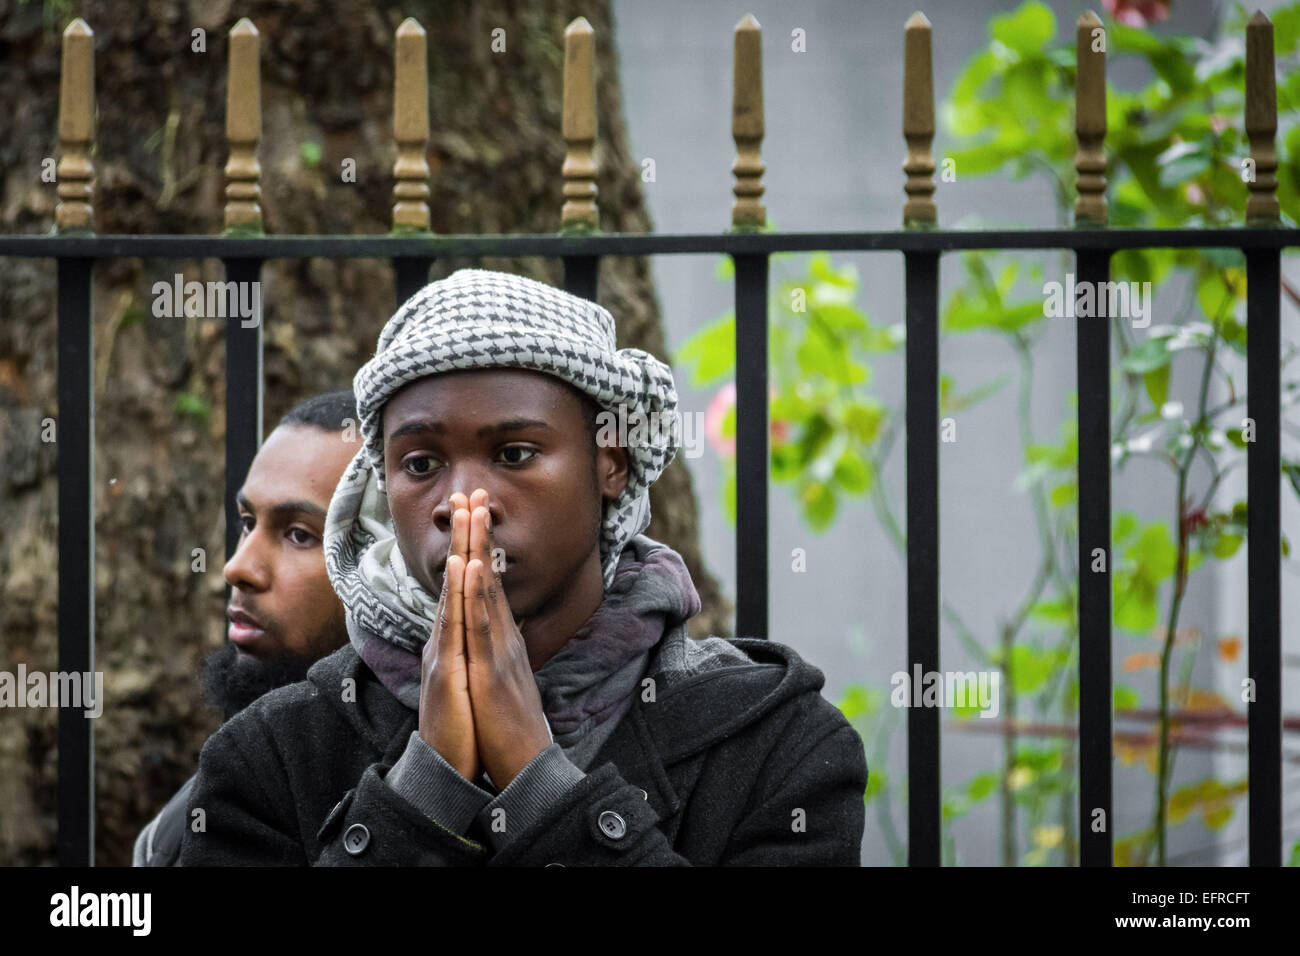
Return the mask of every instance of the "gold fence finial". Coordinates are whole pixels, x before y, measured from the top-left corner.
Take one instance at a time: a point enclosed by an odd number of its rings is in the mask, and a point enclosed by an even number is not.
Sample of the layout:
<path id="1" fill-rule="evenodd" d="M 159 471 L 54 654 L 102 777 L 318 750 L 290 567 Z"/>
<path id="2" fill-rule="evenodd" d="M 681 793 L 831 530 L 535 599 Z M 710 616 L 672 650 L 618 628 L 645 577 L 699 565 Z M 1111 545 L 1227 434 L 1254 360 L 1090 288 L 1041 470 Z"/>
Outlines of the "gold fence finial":
<path id="1" fill-rule="evenodd" d="M 1095 13 L 1089 11 L 1078 18 L 1076 37 L 1076 126 L 1077 148 L 1075 163 L 1077 178 L 1077 195 L 1074 208 L 1076 225 L 1105 226 L 1108 220 L 1106 189 L 1104 143 L 1106 128 L 1105 44 L 1106 36 L 1102 23 Z"/>
<path id="2" fill-rule="evenodd" d="M 931 46 L 931 24 L 919 10 L 906 21 L 905 28 L 903 107 L 903 132 L 908 147 L 903 169 L 907 177 L 904 190 L 908 197 L 903 206 L 904 227 L 935 225 L 937 221 L 937 207 L 933 197 L 935 186 L 933 179 L 935 167 L 931 150 L 935 130 Z"/>
<path id="3" fill-rule="evenodd" d="M 429 127 L 426 32 L 416 20 L 408 16 L 395 31 L 394 106 L 394 134 L 397 145 L 397 158 L 394 164 L 392 226 L 394 231 L 429 231 L 431 224 L 429 202 L 430 192 L 427 153 Z"/>
<path id="4" fill-rule="evenodd" d="M 766 211 L 761 201 L 764 191 L 761 178 L 766 168 L 761 160 L 760 147 L 764 134 L 764 121 L 761 46 L 761 26 L 753 14 L 746 14 L 734 29 L 732 133 L 737 153 L 732 169 L 735 178 L 732 228 L 762 228 L 766 223 Z"/>
<path id="5" fill-rule="evenodd" d="M 93 230 L 93 193 L 94 171 L 90 156 L 93 142 L 94 88 L 93 32 L 83 19 L 75 18 L 63 32 L 58 126 L 60 156 L 56 169 L 58 202 L 55 216 L 58 231 Z"/>
<path id="6" fill-rule="evenodd" d="M 1257 11 L 1248 22 L 1246 43 L 1245 110 L 1245 126 L 1249 144 L 1253 175 L 1247 181 L 1249 192 L 1246 207 L 1247 225 L 1276 225 L 1280 220 L 1280 209 L 1276 194 L 1277 183 L 1276 172 L 1278 164 L 1275 143 L 1277 120 L 1273 28 L 1271 21 L 1262 11 Z"/>
<path id="7" fill-rule="evenodd" d="M 566 27 L 563 80 L 562 135 L 567 147 L 562 168 L 564 202 L 561 213 L 561 231 L 593 231 L 599 229 L 599 213 L 596 201 L 598 164 L 595 155 L 597 120 L 595 99 L 594 32 L 586 17 L 578 17 Z"/>
<path id="8" fill-rule="evenodd" d="M 256 155 L 261 129 L 260 78 L 260 38 L 257 30 L 249 18 L 241 18 L 229 33 L 228 77 L 226 131 L 230 146 L 230 153 L 224 171 L 226 177 L 224 219 L 225 229 L 262 231 L 262 211 L 260 205 L 260 166 Z"/>

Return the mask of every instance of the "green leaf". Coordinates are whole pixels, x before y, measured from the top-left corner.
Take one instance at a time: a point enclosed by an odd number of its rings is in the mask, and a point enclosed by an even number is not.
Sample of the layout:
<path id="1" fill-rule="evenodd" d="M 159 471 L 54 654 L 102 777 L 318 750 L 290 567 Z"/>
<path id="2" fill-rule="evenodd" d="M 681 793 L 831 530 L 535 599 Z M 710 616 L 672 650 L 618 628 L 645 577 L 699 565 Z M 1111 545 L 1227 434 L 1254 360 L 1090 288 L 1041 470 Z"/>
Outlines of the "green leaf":
<path id="1" fill-rule="evenodd" d="M 984 800 L 995 791 L 999 783 L 999 774 L 991 771 L 978 774 L 967 783 L 967 794 L 972 802 L 978 802 Z"/>
<path id="2" fill-rule="evenodd" d="M 1115 711 L 1124 710 L 1130 710 L 1138 708 L 1140 704 L 1140 698 L 1137 692 L 1130 688 L 1118 685 L 1113 688 L 1113 708 Z"/>
<path id="3" fill-rule="evenodd" d="M 1067 623 L 1072 620 L 1074 612 L 1073 602 L 1069 600 L 1057 600 L 1053 601 L 1039 601 L 1030 606 L 1030 616 L 1036 619 L 1054 623 Z"/>
<path id="4" fill-rule="evenodd" d="M 846 449 L 836 463 L 833 474 L 834 478 L 846 492 L 857 494 L 865 493 L 870 487 L 872 482 L 872 472 L 869 464 L 851 449 Z"/>
<path id="5" fill-rule="evenodd" d="M 801 496 L 805 517 L 814 530 L 823 530 L 830 525 L 836 512 L 837 504 L 833 491 L 826 485 L 820 482 L 810 482 L 804 489 Z"/>
<path id="6" fill-rule="evenodd" d="M 874 713 L 879 707 L 881 693 L 859 684 L 851 684 L 846 687 L 840 700 L 836 705 L 848 720 L 852 721 L 856 718 Z"/>
<path id="7" fill-rule="evenodd" d="M 1159 168 L 1159 184 L 1167 188 L 1171 188 L 1187 182 L 1203 174 L 1209 167 L 1212 160 L 1212 154 L 1204 143 L 1193 143 L 1184 142 L 1175 144 L 1156 157 L 1156 163 Z"/>
<path id="8" fill-rule="evenodd" d="M 1148 338 L 1145 342 L 1128 353 L 1121 362 L 1121 366 L 1128 371 L 1136 373 L 1146 373 L 1168 365 L 1172 358 L 1167 338 Z"/>
<path id="9" fill-rule="evenodd" d="M 1067 481 L 1053 488 L 1050 494 L 1050 503 L 1053 508 L 1061 508 L 1077 500 L 1078 496 L 1077 481 Z"/>
<path id="10" fill-rule="evenodd" d="M 692 367 L 692 387 L 703 388 L 725 379 L 735 373 L 735 312 L 729 312 L 721 318 L 706 325 L 686 339 L 676 352 L 674 358 L 676 364 Z"/>
<path id="11" fill-rule="evenodd" d="M 1221 534 L 1216 541 L 1214 547 L 1214 553 L 1217 558 L 1222 559 L 1226 559 L 1232 556 L 1239 548 L 1243 539 L 1241 535 L 1233 534 Z"/>
<path id="12" fill-rule="evenodd" d="M 1143 375 L 1144 385 L 1148 396 L 1154 406 L 1158 409 L 1164 405 L 1168 399 L 1170 375 L 1170 364 L 1165 364 L 1160 367 L 1150 370 Z"/>
<path id="13" fill-rule="evenodd" d="M 882 424 L 888 411 L 881 403 L 868 399 L 851 402 L 845 405 L 842 415 L 844 426 L 863 444 L 869 445 L 877 439 Z"/>
<path id="14" fill-rule="evenodd" d="M 181 392 L 176 395 L 173 407 L 174 411 L 180 414 L 192 416 L 206 423 L 210 419 L 211 409 L 209 403 L 202 398 L 187 392 Z"/>
<path id="15" fill-rule="evenodd" d="M 1055 16 L 1047 5 L 1037 0 L 1030 0 L 1015 10 L 992 18 L 989 25 L 991 36 L 1008 48 L 1026 56 L 1040 53 L 1044 44 L 1055 36 L 1056 28 Z"/>
<path id="16" fill-rule="evenodd" d="M 733 458 L 730 465 L 727 469 L 720 490 L 725 515 L 732 526 L 736 525 L 737 510 L 736 501 L 737 481 Z"/>
<path id="17" fill-rule="evenodd" d="M 1014 689 L 1017 694 L 1029 694 L 1038 689 L 1053 673 L 1057 664 L 1057 655 L 1050 652 L 1044 652 L 1027 645 L 1016 645 L 1011 649 L 1010 662 L 1011 676 Z"/>

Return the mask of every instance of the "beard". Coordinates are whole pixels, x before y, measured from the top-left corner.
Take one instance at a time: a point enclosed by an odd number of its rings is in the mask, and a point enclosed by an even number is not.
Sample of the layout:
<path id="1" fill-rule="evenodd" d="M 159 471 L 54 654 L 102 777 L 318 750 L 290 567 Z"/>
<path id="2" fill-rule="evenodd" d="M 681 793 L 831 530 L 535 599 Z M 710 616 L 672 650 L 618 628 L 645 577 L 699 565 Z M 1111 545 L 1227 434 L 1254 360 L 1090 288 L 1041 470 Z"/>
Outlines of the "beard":
<path id="1" fill-rule="evenodd" d="M 222 711 L 227 719 L 267 692 L 305 679 L 308 670 L 318 658 L 285 652 L 263 660 L 241 652 L 232 642 L 205 658 L 202 681 L 205 694 L 212 705 Z"/>

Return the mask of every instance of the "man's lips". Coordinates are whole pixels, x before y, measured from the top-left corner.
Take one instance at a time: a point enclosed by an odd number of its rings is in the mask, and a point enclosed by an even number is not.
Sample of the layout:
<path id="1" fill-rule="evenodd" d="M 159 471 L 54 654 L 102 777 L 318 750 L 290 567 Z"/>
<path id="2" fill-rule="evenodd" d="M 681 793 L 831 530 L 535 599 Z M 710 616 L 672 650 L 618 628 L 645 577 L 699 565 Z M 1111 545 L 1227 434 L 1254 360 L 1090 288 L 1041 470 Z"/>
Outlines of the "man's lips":
<path id="1" fill-rule="evenodd" d="M 227 614 L 229 623 L 228 636 L 231 641 L 242 648 L 252 649 L 265 641 L 266 633 L 260 622 L 242 610 L 228 609 Z"/>

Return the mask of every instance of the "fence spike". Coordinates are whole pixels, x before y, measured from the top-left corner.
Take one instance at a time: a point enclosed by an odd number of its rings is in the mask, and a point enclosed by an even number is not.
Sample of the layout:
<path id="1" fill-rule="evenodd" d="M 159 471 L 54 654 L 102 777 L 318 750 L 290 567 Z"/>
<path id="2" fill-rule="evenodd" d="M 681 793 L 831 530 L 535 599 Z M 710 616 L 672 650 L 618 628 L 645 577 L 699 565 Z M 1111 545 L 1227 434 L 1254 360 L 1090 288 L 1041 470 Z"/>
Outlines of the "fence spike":
<path id="1" fill-rule="evenodd" d="M 1275 144 L 1277 121 L 1273 28 L 1271 21 L 1262 11 L 1257 11 L 1247 24 L 1246 52 L 1245 105 L 1246 130 L 1249 141 L 1253 176 L 1247 180 L 1249 192 L 1246 207 L 1247 225 L 1276 225 L 1280 220 L 1280 209 L 1276 194 L 1277 183 L 1276 170 L 1278 165 Z"/>
<path id="2" fill-rule="evenodd" d="M 562 136 L 567 147 L 562 168 L 564 202 L 561 213 L 561 232 L 593 231 L 599 229 L 599 213 L 596 201 L 598 165 L 595 154 L 597 123 L 595 103 L 594 32 L 586 17 L 577 17 L 566 27 L 563 81 Z"/>
<path id="3" fill-rule="evenodd" d="M 231 150 L 224 171 L 226 177 L 224 219 L 225 229 L 262 231 L 262 211 L 260 205 L 260 169 L 257 152 L 261 128 L 260 78 L 260 36 L 252 21 L 245 17 L 240 19 L 229 33 L 228 76 L 226 130 Z"/>
<path id="4" fill-rule="evenodd" d="M 431 227 L 429 168 L 427 157 L 429 129 L 427 58 L 427 35 L 423 27 L 413 18 L 407 17 L 395 32 L 394 105 L 393 129 L 397 148 L 397 157 L 393 167 L 393 194 L 392 227 L 394 231 L 429 231 Z"/>
<path id="5" fill-rule="evenodd" d="M 1077 178 L 1077 194 L 1074 211 L 1076 225 L 1105 226 L 1108 220 L 1106 190 L 1104 143 L 1106 128 L 1105 33 L 1101 20 L 1091 10 L 1078 18 L 1076 37 L 1076 134 L 1078 147 L 1075 158 Z"/>
<path id="6" fill-rule="evenodd" d="M 903 188 L 908 197 L 903 206 L 904 227 L 935 225 L 937 221 L 937 207 L 933 197 L 935 190 L 932 145 L 935 130 L 931 46 L 931 24 L 922 12 L 917 11 L 905 23 L 903 111 L 903 132 L 908 147 L 903 167 L 907 179 Z"/>
<path id="7" fill-rule="evenodd" d="M 58 128 L 60 155 L 56 170 L 58 202 L 55 215 L 57 230 L 62 231 L 93 231 L 93 198 L 94 170 L 90 157 L 93 142 L 94 76 L 93 32 L 83 19 L 75 18 L 63 32 Z"/>
<path id="8" fill-rule="evenodd" d="M 753 14 L 746 14 L 734 29 L 732 133 L 737 152 L 732 171 L 735 178 L 732 228 L 763 228 L 766 224 L 766 211 L 760 200 L 765 190 L 760 180 L 766 168 L 761 160 L 760 147 L 764 134 L 764 120 L 761 53 L 761 26 Z"/>

